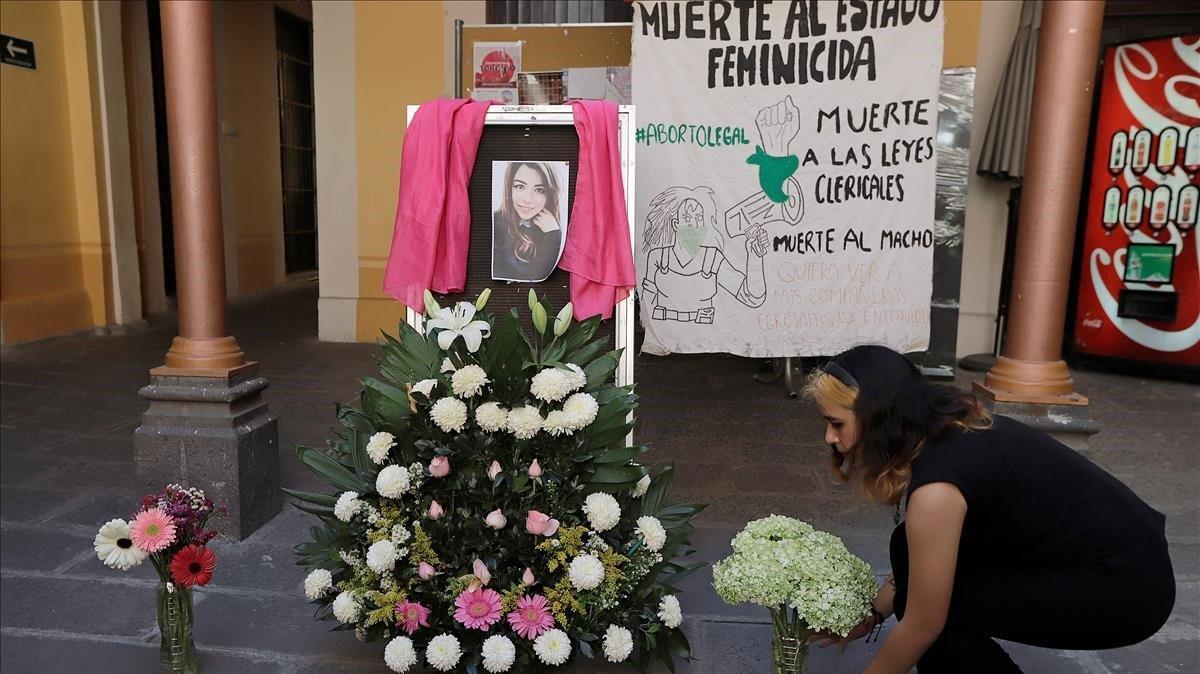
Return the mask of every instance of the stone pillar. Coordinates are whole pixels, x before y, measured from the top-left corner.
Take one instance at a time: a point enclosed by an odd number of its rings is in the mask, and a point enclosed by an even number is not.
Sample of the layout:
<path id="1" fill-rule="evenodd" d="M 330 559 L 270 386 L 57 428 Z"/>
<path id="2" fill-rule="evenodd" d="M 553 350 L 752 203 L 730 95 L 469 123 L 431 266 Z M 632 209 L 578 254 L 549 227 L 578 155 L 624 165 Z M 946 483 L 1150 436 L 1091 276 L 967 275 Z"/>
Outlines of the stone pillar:
<path id="1" fill-rule="evenodd" d="M 1047 2 L 1044 7 L 1037 51 L 1037 63 L 1028 138 L 1026 170 L 1023 182 L 1010 308 L 1004 352 L 977 389 L 996 410 L 1052 432 L 1074 446 L 1086 446 L 1086 437 L 1099 429 L 1086 415 L 1087 398 L 1074 391 L 1074 382 L 1061 355 L 1069 281 L 1089 123 L 1104 6 L 1104 1 L 1087 0 L 1076 2 Z"/>
<path id="2" fill-rule="evenodd" d="M 228 510 L 228 518 L 219 525 L 232 537 L 242 539 L 280 511 L 277 420 L 261 396 L 268 382 L 257 374 L 257 363 L 247 362 L 235 338 L 227 334 L 225 280 L 211 3 L 170 0 L 161 3 L 165 89 L 169 127 L 179 331 L 165 357 L 165 365 L 151 370 L 151 384 L 138 391 L 151 404 L 134 436 L 139 479 L 146 490 L 157 491 L 170 481 L 201 488 Z"/>

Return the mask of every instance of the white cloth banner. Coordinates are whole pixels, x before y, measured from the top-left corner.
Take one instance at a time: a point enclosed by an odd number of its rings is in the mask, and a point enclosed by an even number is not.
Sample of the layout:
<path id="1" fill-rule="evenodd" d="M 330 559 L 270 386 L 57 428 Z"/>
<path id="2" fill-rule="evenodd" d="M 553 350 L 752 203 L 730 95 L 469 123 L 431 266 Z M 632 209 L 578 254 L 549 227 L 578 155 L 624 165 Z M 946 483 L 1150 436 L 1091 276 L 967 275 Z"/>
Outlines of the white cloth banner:
<path id="1" fill-rule="evenodd" d="M 703 2 L 640 2 L 634 12 L 632 72 L 637 118 L 636 257 L 646 353 L 726 352 L 754 357 L 828 355 L 861 343 L 881 343 L 906 353 L 928 347 L 932 271 L 938 90 L 943 46 L 943 10 L 939 0 Z"/>

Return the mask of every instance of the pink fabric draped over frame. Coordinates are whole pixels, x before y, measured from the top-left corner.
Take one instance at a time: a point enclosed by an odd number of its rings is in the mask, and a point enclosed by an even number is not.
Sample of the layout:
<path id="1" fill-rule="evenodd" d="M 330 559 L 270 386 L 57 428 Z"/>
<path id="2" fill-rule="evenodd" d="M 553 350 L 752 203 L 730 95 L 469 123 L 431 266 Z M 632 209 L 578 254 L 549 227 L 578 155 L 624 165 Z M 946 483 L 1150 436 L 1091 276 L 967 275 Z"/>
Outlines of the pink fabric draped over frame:
<path id="1" fill-rule="evenodd" d="M 610 318 L 615 304 L 625 298 L 636 283 L 620 159 L 617 105 L 609 100 L 572 101 L 574 122 L 580 141 L 580 150 L 574 202 L 569 221 L 567 240 L 558 267 L 570 272 L 570 292 L 576 318 L 583 319 L 599 314 L 604 319 Z"/>
<path id="2" fill-rule="evenodd" d="M 407 131 L 403 149 L 396 220 L 383 283 L 384 291 L 409 307 L 421 310 L 426 288 L 438 293 L 460 292 L 465 284 L 471 222 L 467 191 L 489 102 L 443 99 L 421 105 Z M 577 320 L 597 315 L 610 319 L 615 304 L 625 298 L 636 283 L 620 160 L 617 105 L 607 101 L 572 101 L 574 121 L 580 144 L 574 203 L 568 223 L 567 239 L 558 267 L 570 272 L 570 294 Z"/>
<path id="3" fill-rule="evenodd" d="M 383 283 L 384 291 L 407 306 L 419 310 L 423 307 L 423 293 L 427 288 L 439 293 L 461 292 L 465 284 L 467 257 L 470 235 L 470 211 L 467 195 L 467 186 L 473 168 L 486 113 L 491 103 L 459 99 L 439 99 L 420 106 L 406 132 L 403 149 L 396 220 Z"/>

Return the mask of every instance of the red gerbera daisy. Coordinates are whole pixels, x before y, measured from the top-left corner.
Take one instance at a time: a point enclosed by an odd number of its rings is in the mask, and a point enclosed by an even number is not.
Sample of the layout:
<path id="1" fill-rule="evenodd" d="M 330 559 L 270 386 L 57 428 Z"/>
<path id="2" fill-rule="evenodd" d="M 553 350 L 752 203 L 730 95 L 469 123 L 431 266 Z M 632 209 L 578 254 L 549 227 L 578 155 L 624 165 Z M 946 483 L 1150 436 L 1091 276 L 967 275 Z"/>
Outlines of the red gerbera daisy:
<path id="1" fill-rule="evenodd" d="M 177 584 L 185 587 L 202 586 L 207 584 L 211 579 L 217 560 L 216 556 L 206 546 L 190 545 L 176 552 L 170 564 L 172 577 Z"/>

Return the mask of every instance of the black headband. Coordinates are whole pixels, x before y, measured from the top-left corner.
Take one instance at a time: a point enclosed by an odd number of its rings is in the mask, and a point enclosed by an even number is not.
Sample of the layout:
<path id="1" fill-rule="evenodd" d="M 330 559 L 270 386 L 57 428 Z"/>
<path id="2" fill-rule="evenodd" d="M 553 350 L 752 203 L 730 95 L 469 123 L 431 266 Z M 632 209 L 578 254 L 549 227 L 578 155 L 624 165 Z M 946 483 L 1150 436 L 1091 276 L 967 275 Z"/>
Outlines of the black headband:
<path id="1" fill-rule="evenodd" d="M 823 371 L 839 380 L 842 383 L 851 388 L 858 389 L 859 387 L 857 380 L 844 368 L 832 360 L 824 364 Z"/>

